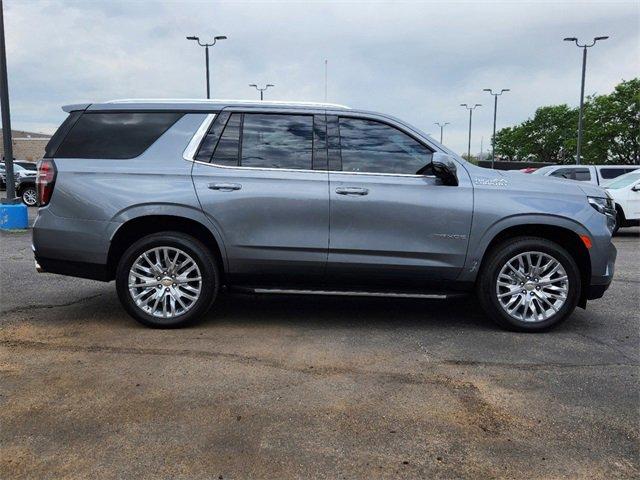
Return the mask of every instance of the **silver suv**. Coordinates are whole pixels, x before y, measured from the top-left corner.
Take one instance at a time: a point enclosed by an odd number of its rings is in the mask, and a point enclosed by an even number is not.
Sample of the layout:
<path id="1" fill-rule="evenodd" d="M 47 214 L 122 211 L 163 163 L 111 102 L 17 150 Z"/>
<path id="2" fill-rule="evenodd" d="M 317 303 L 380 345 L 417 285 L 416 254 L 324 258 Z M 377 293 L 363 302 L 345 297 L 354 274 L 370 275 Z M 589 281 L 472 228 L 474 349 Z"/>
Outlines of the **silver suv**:
<path id="1" fill-rule="evenodd" d="M 141 323 L 154 327 L 180 327 L 205 315 L 221 288 L 269 291 L 444 294 L 475 291 L 487 315 L 506 328 L 524 331 L 544 331 L 569 316 L 575 307 L 602 296 L 612 280 L 616 251 L 610 240 L 615 223 L 615 209 L 606 192 L 595 185 L 523 175 L 511 175 L 474 166 L 417 129 L 393 117 L 330 104 L 211 101 L 124 101 L 64 106 L 69 115 L 50 142 L 38 173 L 39 212 L 32 234 L 37 270 L 114 282 L 124 309 Z"/>

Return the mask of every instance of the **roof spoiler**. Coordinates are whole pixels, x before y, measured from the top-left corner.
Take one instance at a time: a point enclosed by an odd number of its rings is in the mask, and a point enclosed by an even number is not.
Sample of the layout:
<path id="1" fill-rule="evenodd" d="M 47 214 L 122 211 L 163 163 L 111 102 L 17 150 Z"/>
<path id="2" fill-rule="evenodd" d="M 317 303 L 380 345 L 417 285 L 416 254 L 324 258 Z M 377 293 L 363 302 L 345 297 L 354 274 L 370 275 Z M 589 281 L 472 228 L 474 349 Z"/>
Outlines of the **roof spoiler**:
<path id="1" fill-rule="evenodd" d="M 70 113 L 74 111 L 80 111 L 85 110 L 92 104 L 88 103 L 82 103 L 78 104 L 74 104 L 66 105 L 62 106 L 62 110 L 65 112 Z"/>

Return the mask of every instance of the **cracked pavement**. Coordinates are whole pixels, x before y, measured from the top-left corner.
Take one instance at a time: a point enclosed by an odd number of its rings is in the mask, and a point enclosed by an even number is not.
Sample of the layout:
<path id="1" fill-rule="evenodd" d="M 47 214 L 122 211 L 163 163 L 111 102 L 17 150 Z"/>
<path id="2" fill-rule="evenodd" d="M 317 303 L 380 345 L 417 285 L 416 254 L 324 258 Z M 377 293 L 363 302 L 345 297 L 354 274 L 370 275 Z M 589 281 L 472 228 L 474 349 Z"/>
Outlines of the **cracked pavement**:
<path id="1" fill-rule="evenodd" d="M 637 478 L 640 474 L 640 415 L 638 381 L 640 373 L 640 237 L 638 229 L 626 229 L 615 241 L 619 252 L 615 282 L 602 300 L 592 302 L 552 332 L 537 335 L 503 332 L 487 321 L 473 299 L 430 300 L 330 297 L 223 295 L 204 322 L 189 329 L 161 331 L 140 327 L 120 308 L 113 285 L 34 272 L 29 233 L 0 233 L 0 478 L 367 478 Z"/>

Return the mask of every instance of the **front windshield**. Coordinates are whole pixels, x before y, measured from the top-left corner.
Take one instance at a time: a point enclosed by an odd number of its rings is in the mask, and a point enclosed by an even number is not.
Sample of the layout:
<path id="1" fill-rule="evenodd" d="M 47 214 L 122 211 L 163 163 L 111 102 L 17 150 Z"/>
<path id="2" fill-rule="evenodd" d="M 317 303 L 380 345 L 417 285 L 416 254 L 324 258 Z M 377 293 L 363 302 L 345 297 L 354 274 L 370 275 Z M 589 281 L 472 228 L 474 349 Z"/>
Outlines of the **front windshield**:
<path id="1" fill-rule="evenodd" d="M 618 189 L 626 187 L 630 185 L 640 179 L 640 172 L 634 172 L 624 175 L 612 180 L 606 184 L 605 183 L 605 188 L 612 189 Z"/>

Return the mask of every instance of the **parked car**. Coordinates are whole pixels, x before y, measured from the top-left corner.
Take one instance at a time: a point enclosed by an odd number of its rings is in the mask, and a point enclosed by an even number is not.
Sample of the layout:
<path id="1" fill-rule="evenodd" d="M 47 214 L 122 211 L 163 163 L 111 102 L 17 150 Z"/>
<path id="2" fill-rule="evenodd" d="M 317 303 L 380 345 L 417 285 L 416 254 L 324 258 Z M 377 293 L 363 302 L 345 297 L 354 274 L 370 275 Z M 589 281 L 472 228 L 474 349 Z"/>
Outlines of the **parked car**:
<path id="1" fill-rule="evenodd" d="M 18 165 L 22 167 L 27 170 L 36 171 L 37 171 L 37 164 L 36 162 L 24 161 L 15 161 L 14 159 L 14 164 Z"/>
<path id="2" fill-rule="evenodd" d="M 33 247 L 38 271 L 113 281 L 124 309 L 139 322 L 152 327 L 181 327 L 203 316 L 213 304 L 221 287 L 259 292 L 338 292 L 422 294 L 476 292 L 481 306 L 499 325 L 519 331 L 540 331 L 553 327 L 591 299 L 601 298 L 613 278 L 616 250 L 610 239 L 615 225 L 615 206 L 602 188 L 584 183 L 538 179 L 474 166 L 409 124 L 389 116 L 330 104 L 252 102 L 131 100 L 63 107 L 70 114 L 48 143 L 38 174 L 39 212 L 33 230 Z"/>
<path id="3" fill-rule="evenodd" d="M 636 226 L 640 225 L 640 171 L 633 171 L 608 182 L 604 185 L 609 194 L 614 199 L 617 216 L 616 228 Z"/>
<path id="4" fill-rule="evenodd" d="M 6 169 L 3 163 L 0 163 L 0 189 L 6 189 Z"/>
<path id="5" fill-rule="evenodd" d="M 540 168 L 531 173 L 535 175 L 541 175 L 588 182 L 598 185 L 606 183 L 607 181 L 640 168 L 640 165 L 555 165 Z"/>
<path id="6" fill-rule="evenodd" d="M 14 162 L 14 177 L 16 191 L 16 195 L 28 206 L 33 206 L 37 205 L 37 195 L 35 181 L 36 183 L 37 171 L 27 169 L 23 167 L 18 163 Z"/>
<path id="7" fill-rule="evenodd" d="M 535 167 L 525 167 L 527 168 L 520 169 L 519 172 L 525 173 L 529 174 L 534 172 L 539 168 Z"/>

